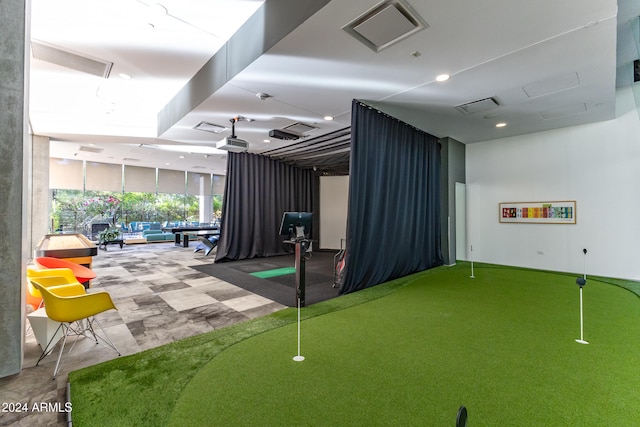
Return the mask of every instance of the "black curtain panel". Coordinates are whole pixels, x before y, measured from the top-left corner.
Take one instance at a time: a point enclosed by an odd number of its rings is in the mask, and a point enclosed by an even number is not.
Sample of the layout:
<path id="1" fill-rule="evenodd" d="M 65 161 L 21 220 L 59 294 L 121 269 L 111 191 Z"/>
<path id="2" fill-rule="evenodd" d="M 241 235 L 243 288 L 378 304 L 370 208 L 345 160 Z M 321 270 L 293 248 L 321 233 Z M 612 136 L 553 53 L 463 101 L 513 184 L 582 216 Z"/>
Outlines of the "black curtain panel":
<path id="1" fill-rule="evenodd" d="M 278 234 L 283 212 L 288 211 L 314 212 L 314 193 L 318 187 L 317 182 L 318 178 L 310 171 L 297 168 L 267 157 L 255 154 L 230 152 L 228 156 L 226 183 L 223 204 L 220 240 L 217 247 L 216 262 L 224 260 L 235 260 L 286 254 L 288 249 L 282 244 L 284 238 Z"/>
<path id="2" fill-rule="evenodd" d="M 437 138 L 355 100 L 352 106 L 352 124 L 350 178 L 347 228 L 346 261 L 340 293 L 345 294 L 369 287 L 403 276 L 444 264 L 440 246 L 440 148 Z"/>

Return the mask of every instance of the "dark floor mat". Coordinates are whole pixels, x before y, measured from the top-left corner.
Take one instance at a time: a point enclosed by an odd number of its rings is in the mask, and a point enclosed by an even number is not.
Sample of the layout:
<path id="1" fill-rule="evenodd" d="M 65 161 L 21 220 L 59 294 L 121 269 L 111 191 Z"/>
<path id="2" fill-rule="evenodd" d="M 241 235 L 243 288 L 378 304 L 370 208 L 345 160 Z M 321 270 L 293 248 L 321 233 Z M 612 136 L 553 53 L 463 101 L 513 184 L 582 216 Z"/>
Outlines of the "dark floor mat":
<path id="1" fill-rule="evenodd" d="M 249 291 L 287 306 L 293 307 L 297 306 L 297 298 L 295 289 L 296 283 L 295 274 L 290 274 L 263 279 L 250 275 L 252 273 L 286 267 L 295 266 L 294 254 L 287 255 L 264 258 L 258 258 L 209 264 L 191 267 L 201 272 L 225 281 Z M 305 300 L 306 306 L 338 296 L 339 290 L 333 287 L 333 262 L 336 252 L 330 251 L 315 251 L 305 262 Z"/>

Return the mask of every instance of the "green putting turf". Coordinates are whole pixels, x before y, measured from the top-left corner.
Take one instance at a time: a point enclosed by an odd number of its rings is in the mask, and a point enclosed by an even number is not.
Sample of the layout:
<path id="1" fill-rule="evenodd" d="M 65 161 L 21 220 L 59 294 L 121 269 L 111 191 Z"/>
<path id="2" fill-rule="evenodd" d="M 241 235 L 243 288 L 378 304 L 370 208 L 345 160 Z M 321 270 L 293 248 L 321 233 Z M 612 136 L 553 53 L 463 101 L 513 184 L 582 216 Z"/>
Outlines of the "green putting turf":
<path id="1" fill-rule="evenodd" d="M 70 373 L 74 423 L 81 425 L 210 425 L 214 426 L 245 425 L 453 425 L 459 405 L 468 407 L 470 425 L 564 426 L 569 425 L 640 425 L 636 407 L 640 397 L 640 369 L 636 366 L 640 345 L 640 305 L 636 294 L 591 278 L 584 289 L 585 337 L 589 345 L 575 343 L 580 338 L 578 289 L 575 276 L 509 268 L 477 267 L 474 280 L 469 278 L 468 264 L 454 267 L 443 267 L 303 309 L 301 352 L 304 362 L 292 361 L 297 352 L 295 309 L 289 309 L 271 316 L 86 369 Z"/>
<path id="2" fill-rule="evenodd" d="M 296 272 L 295 267 L 283 267 L 285 268 L 280 268 L 251 273 L 249 274 L 256 277 L 265 279 L 284 275 L 293 274 Z"/>

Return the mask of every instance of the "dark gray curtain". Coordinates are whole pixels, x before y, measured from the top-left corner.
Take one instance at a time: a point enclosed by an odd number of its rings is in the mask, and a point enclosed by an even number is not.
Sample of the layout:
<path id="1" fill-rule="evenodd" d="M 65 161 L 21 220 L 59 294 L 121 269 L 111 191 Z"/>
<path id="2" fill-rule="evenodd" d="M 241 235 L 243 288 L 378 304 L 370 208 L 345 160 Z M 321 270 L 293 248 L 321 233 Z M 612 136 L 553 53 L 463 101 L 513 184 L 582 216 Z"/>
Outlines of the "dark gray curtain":
<path id="1" fill-rule="evenodd" d="M 439 204 L 440 148 L 437 138 L 354 100 L 352 107 L 352 127 L 349 196 L 347 228 L 346 261 L 340 293 L 349 293 L 443 264 L 443 259 L 440 247 L 440 211 Z"/>
<path id="2" fill-rule="evenodd" d="M 272 256 L 287 253 L 287 249 L 282 243 L 284 238 L 278 234 L 283 211 L 297 211 L 314 212 L 314 202 L 318 179 L 311 171 L 297 168 L 267 157 L 255 154 L 230 152 L 228 156 L 226 184 L 223 203 L 221 232 L 217 250 L 216 261 Z"/>

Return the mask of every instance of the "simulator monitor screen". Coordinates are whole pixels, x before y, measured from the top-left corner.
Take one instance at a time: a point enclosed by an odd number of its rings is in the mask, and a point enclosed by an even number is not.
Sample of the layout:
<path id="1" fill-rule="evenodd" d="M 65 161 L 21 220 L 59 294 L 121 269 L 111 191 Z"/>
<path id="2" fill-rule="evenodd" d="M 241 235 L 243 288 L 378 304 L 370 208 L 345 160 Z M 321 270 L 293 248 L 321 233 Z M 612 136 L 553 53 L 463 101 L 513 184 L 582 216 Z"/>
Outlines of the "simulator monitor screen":
<path id="1" fill-rule="evenodd" d="M 312 213 L 308 212 L 284 212 L 279 232 L 280 235 L 289 237 L 293 240 L 308 238 L 310 235 L 312 227 Z"/>

